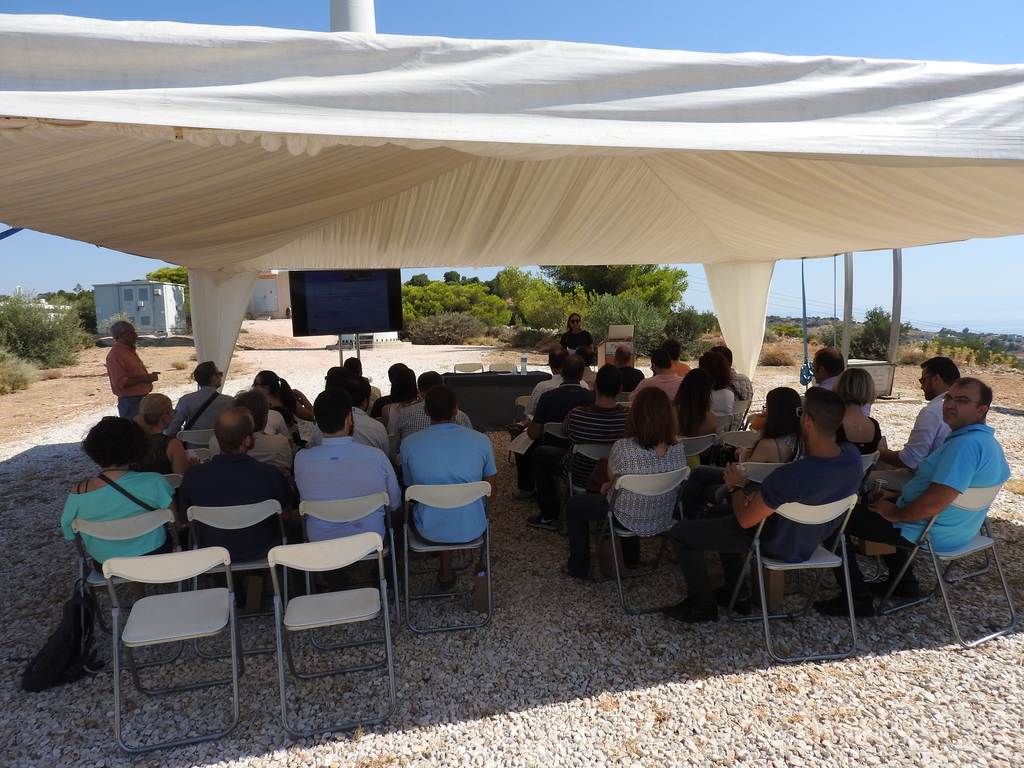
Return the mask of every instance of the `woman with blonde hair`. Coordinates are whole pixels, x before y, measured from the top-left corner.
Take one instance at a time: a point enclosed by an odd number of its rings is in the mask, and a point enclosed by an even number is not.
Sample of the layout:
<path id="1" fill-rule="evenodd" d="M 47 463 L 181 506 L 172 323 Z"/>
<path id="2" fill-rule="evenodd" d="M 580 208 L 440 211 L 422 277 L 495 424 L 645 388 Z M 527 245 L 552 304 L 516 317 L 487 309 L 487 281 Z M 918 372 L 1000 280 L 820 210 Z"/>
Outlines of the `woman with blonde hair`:
<path id="1" fill-rule="evenodd" d="M 183 474 L 188 467 L 189 461 L 184 445 L 177 438 L 162 434 L 173 419 L 173 407 L 170 399 L 165 395 L 158 393 L 150 393 L 143 398 L 139 406 L 139 411 L 134 420 L 142 429 L 146 437 L 146 448 L 144 454 L 132 467 L 137 472 L 155 472 L 161 474 Z"/>
<path id="2" fill-rule="evenodd" d="M 833 391 L 843 400 L 845 411 L 842 423 L 837 432 L 837 443 L 850 442 L 857 448 L 861 455 L 869 455 L 876 452 L 881 438 L 880 426 L 876 420 L 865 414 L 866 406 L 870 406 L 875 398 L 875 388 L 873 379 L 867 371 L 861 368 L 847 368 L 841 373 Z"/>

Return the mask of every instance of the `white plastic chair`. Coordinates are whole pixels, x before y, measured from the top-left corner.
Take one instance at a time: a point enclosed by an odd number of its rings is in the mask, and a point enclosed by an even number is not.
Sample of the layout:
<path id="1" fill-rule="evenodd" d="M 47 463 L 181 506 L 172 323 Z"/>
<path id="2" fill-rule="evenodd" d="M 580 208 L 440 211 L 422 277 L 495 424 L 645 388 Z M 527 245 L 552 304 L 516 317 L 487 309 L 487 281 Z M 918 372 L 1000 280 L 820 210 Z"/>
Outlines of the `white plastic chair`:
<path id="1" fill-rule="evenodd" d="M 179 431 L 176 436 L 187 448 L 208 448 L 210 441 L 214 434 L 214 429 L 191 429 Z"/>
<path id="2" fill-rule="evenodd" d="M 716 416 L 716 435 L 720 435 L 732 428 L 733 420 L 733 415 L 731 414 L 719 415 Z"/>
<path id="3" fill-rule="evenodd" d="M 390 519 L 390 500 L 386 491 L 355 498 L 320 501 L 305 500 L 300 502 L 299 511 L 307 541 L 309 540 L 307 529 L 307 521 L 310 517 L 329 523 L 351 523 L 364 518 L 382 508 L 383 512 L 386 539 L 383 545 L 383 555 L 391 561 L 394 609 L 396 616 L 396 626 L 401 627 L 400 601 L 398 591 L 397 554 L 394 543 L 394 534 Z M 307 594 L 311 593 L 311 583 L 308 570 L 306 576 L 306 588 Z M 375 556 L 370 552 L 364 559 L 372 560 Z"/>
<path id="4" fill-rule="evenodd" d="M 484 367 L 482 363 L 478 362 L 468 362 L 464 363 L 454 363 L 454 372 L 459 373 L 471 373 L 484 372 Z"/>
<path id="5" fill-rule="evenodd" d="M 663 606 L 653 606 L 642 609 L 633 608 L 626 601 L 616 542 L 616 538 L 640 538 L 639 535 L 618 523 L 615 516 L 615 510 L 623 492 L 627 492 L 650 497 L 661 496 L 678 490 L 690 473 L 689 466 L 664 473 L 624 475 L 616 477 L 608 504 L 608 529 L 613 557 L 617 586 L 621 604 L 626 613 L 633 615 L 660 610 Z M 658 569 L 667 541 L 662 532 L 654 536 L 662 536 L 662 543 L 653 566 L 645 572 L 636 574 L 636 576 L 652 574 Z"/>
<path id="6" fill-rule="evenodd" d="M 570 458 L 568 466 L 569 482 L 569 496 L 586 492 L 585 487 L 578 486 L 573 481 L 573 467 L 576 455 L 581 455 L 595 462 L 598 462 L 609 457 L 613 443 L 573 443 L 570 449 Z"/>
<path id="7" fill-rule="evenodd" d="M 489 367 L 489 372 L 513 373 L 517 370 L 515 364 L 511 363 L 492 363 Z"/>
<path id="8" fill-rule="evenodd" d="M 863 471 L 866 475 L 871 468 L 878 460 L 880 453 L 877 451 L 871 454 L 861 455 Z"/>
<path id="9" fill-rule="evenodd" d="M 204 463 L 210 460 L 211 453 L 209 448 L 191 448 L 186 450 L 186 454 L 189 459 L 194 459 L 200 463 Z"/>
<path id="10" fill-rule="evenodd" d="M 268 554 L 274 590 L 275 628 L 282 725 L 295 737 L 348 729 L 363 725 L 378 724 L 386 720 L 395 709 L 396 699 L 393 653 L 383 555 L 383 541 L 375 531 L 318 542 L 276 546 Z M 297 669 L 291 649 L 291 636 L 301 632 L 374 620 L 382 616 L 384 630 L 383 645 L 389 685 L 389 705 L 381 716 L 313 727 L 304 731 L 288 719 L 288 702 L 285 663 L 293 676 L 302 679 L 310 679 L 376 668 L 380 663 L 340 668 L 317 672 L 302 672 Z M 367 559 L 376 559 L 378 566 L 378 587 L 352 589 L 294 597 L 285 604 L 276 572 L 277 565 L 307 572 L 320 572 L 336 570 Z"/>
<path id="11" fill-rule="evenodd" d="M 163 474 L 164 479 L 168 482 L 172 489 L 178 489 L 182 481 L 183 475 L 173 473 Z"/>
<path id="12" fill-rule="evenodd" d="M 808 559 L 798 562 L 787 562 L 763 556 L 761 552 L 760 537 L 767 520 L 762 521 L 758 527 L 733 591 L 727 611 L 730 620 L 737 621 L 757 620 L 757 617 L 742 617 L 734 615 L 734 609 L 740 590 L 752 561 L 756 570 L 766 647 L 772 658 L 782 663 L 816 660 L 830 660 L 848 658 L 857 648 L 857 631 L 853 605 L 844 532 L 851 513 L 858 500 L 857 493 L 845 498 L 823 505 L 808 505 L 796 503 L 782 504 L 774 513 L 795 523 L 809 525 L 822 525 L 833 521 L 842 516 L 843 520 L 830 550 L 819 545 Z M 770 632 L 770 619 L 805 617 L 813 603 L 824 570 L 842 567 L 843 571 L 851 631 L 851 642 L 849 648 L 839 652 L 811 655 L 780 656 L 775 650 Z M 782 572 L 811 569 L 818 571 L 803 607 L 800 611 L 769 614 L 763 573 L 764 569 Z M 841 555 L 836 554 L 836 548 L 841 548 Z"/>
<path id="13" fill-rule="evenodd" d="M 691 437 L 677 437 L 678 441 L 683 445 L 684 451 L 687 457 L 698 455 L 706 450 L 714 444 L 717 436 L 714 434 Z"/>
<path id="14" fill-rule="evenodd" d="M 490 541 L 489 522 L 486 522 L 487 502 L 491 492 L 490 484 L 485 481 L 444 485 L 412 485 L 406 489 L 406 524 L 404 542 L 404 567 L 406 623 L 410 630 L 417 633 L 427 633 L 476 628 L 486 625 L 490 620 L 493 613 L 493 601 L 490 556 Z M 483 549 L 488 609 L 485 618 L 478 622 L 436 627 L 419 627 L 414 625 L 411 604 L 412 600 L 455 597 L 454 592 L 411 594 L 410 552 L 423 553 L 438 553 L 446 551 L 473 550 Z M 416 502 L 440 509 L 451 509 L 465 506 L 480 499 L 484 499 L 485 528 L 481 536 L 464 543 L 436 543 L 425 540 L 416 530 L 413 521 L 412 504 Z"/>
<path id="15" fill-rule="evenodd" d="M 518 420 L 525 417 L 527 407 L 530 399 L 530 395 L 521 395 L 514 399 L 513 407 L 514 419 Z"/>
<path id="16" fill-rule="evenodd" d="M 745 400 L 735 399 L 734 402 L 730 428 L 736 430 L 744 430 L 747 421 L 747 417 L 753 400 Z"/>
<path id="17" fill-rule="evenodd" d="M 235 728 L 239 719 L 239 677 L 243 668 L 234 613 L 234 595 L 229 552 L 220 546 L 189 551 L 129 558 L 111 558 L 104 563 L 103 571 L 111 601 L 114 693 L 114 731 L 118 745 L 127 752 L 136 753 L 197 743 L 225 736 Z M 168 740 L 149 745 L 127 744 L 122 735 L 121 706 L 121 651 L 123 647 L 137 689 L 148 695 L 185 691 L 230 683 L 232 687 L 232 718 L 227 726 L 211 733 Z M 182 644 L 221 633 L 226 628 L 230 629 L 232 677 L 149 690 L 142 685 L 132 653 L 137 648 L 176 642 Z M 121 609 L 115 589 L 115 581 L 119 580 L 153 584 L 183 583 L 215 569 L 223 570 L 227 586 L 144 597 L 134 604 L 122 631 L 121 626 Z"/>
<path id="18" fill-rule="evenodd" d="M 779 468 L 786 465 L 786 463 L 770 462 L 742 462 L 737 466 L 740 472 L 748 482 L 761 483 L 774 471 Z"/>
<path id="19" fill-rule="evenodd" d="M 722 444 L 737 448 L 752 450 L 760 439 L 760 432 L 751 430 L 736 430 L 726 432 L 721 435 Z"/>
<path id="20" fill-rule="evenodd" d="M 930 532 L 937 519 L 938 514 L 930 519 L 916 542 L 910 547 L 897 546 L 902 549 L 909 549 L 909 553 L 903 565 L 886 594 L 878 604 L 877 614 L 887 615 L 932 599 L 937 589 L 941 594 L 955 639 L 963 648 L 972 648 L 986 641 L 1011 632 L 1017 624 L 1017 615 L 997 550 L 986 519 L 977 535 L 963 546 L 954 550 L 936 551 L 932 545 Z M 1000 579 L 1009 612 L 1009 623 L 978 638 L 967 641 L 962 636 L 950 600 L 945 572 L 940 563 L 950 563 L 980 552 L 990 552 Z M 918 598 L 892 606 L 885 606 L 892 598 L 894 590 L 910 567 L 916 555 L 921 550 L 929 553 L 937 584 L 929 593 Z M 953 501 L 953 505 L 971 511 L 988 510 L 1003 485 L 996 486 L 972 488 L 960 495 Z"/>

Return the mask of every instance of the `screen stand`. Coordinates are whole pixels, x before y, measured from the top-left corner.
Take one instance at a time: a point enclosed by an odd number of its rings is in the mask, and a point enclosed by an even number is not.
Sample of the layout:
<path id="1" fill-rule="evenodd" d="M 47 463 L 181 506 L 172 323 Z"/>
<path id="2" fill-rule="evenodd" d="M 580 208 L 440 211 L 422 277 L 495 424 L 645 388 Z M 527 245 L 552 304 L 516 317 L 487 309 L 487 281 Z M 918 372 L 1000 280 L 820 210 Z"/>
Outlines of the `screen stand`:
<path id="1" fill-rule="evenodd" d="M 339 366 L 343 368 L 344 362 L 344 355 L 342 343 L 342 337 L 339 333 L 338 338 L 339 360 Z"/>
<path id="2" fill-rule="evenodd" d="M 355 332 L 354 337 L 354 347 L 357 359 L 361 359 L 360 356 L 360 334 Z"/>

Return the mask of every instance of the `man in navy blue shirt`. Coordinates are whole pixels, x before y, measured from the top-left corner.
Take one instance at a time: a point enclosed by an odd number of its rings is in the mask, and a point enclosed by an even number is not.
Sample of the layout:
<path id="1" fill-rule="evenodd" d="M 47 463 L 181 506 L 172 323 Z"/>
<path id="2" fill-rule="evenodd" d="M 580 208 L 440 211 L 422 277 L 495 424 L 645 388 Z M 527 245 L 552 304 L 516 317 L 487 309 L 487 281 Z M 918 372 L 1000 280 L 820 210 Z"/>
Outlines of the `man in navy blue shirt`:
<path id="1" fill-rule="evenodd" d="M 759 524 L 765 522 L 761 535 L 761 549 L 764 556 L 789 562 L 799 562 L 809 557 L 820 543 L 842 525 L 842 517 L 823 525 L 801 525 L 775 514 L 777 507 L 790 502 L 818 505 L 834 502 L 856 493 L 863 478 L 862 461 L 856 448 L 849 444 L 837 445 L 836 433 L 844 414 L 844 403 L 837 395 L 818 386 L 807 391 L 800 418 L 804 457 L 772 472 L 751 496 L 745 492 L 746 481 L 734 463 L 726 468 L 725 483 L 731 495 L 732 514 L 715 518 L 681 520 L 668 532 L 675 544 L 688 589 L 687 599 L 663 611 L 669 618 L 684 622 L 716 621 L 719 604 L 727 604 L 740 573 L 742 557 L 750 547 Z M 706 551 L 720 552 L 726 583 L 717 593 L 712 589 L 705 559 Z M 737 611 L 749 611 L 749 599 L 737 603 Z"/>

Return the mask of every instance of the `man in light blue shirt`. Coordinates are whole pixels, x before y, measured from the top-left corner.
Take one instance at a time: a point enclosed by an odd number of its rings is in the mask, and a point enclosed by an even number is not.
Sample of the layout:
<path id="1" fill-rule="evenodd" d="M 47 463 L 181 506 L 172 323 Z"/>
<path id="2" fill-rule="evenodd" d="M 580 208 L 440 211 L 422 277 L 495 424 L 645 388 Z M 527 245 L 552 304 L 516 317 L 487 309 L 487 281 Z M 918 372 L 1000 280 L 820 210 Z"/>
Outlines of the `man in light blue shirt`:
<path id="1" fill-rule="evenodd" d="M 295 457 L 294 476 L 301 500 L 322 501 L 354 498 L 387 491 L 390 510 L 401 505 L 401 493 L 393 467 L 383 451 L 356 442 L 352 437 L 353 421 L 351 399 L 345 390 L 332 388 L 320 394 L 314 402 L 314 416 L 324 439 L 319 445 L 301 450 Z M 329 523 L 311 517 L 307 518 L 307 537 L 312 542 L 373 531 L 385 538 L 385 509 L 382 507 L 366 517 L 349 523 Z"/>
<path id="2" fill-rule="evenodd" d="M 444 385 L 431 388 L 424 396 L 425 409 L 432 426 L 412 434 L 403 441 L 402 454 L 403 477 L 406 484 L 442 485 L 485 481 L 490 482 L 493 494 L 496 465 L 490 440 L 484 435 L 455 423 L 458 409 L 455 393 Z M 483 533 L 487 525 L 484 502 L 481 498 L 467 506 L 449 509 L 433 508 L 417 503 L 413 511 L 413 521 L 420 536 L 437 543 L 461 543 L 471 541 Z M 443 586 L 454 582 L 450 552 L 442 552 L 438 582 Z"/>
<path id="3" fill-rule="evenodd" d="M 937 517 L 930 534 L 932 543 L 938 553 L 962 547 L 977 535 L 989 509 L 968 511 L 953 504 L 958 496 L 969 489 L 997 486 L 1009 479 L 1010 471 L 1002 449 L 985 420 L 992 401 L 992 389 L 976 378 L 964 377 L 954 382 L 944 396 L 943 418 L 951 431 L 941 447 L 923 460 L 914 475 L 898 496 L 894 493 L 874 499 L 867 509 L 858 506 L 848 523 L 847 533 L 864 539 L 905 546 L 916 542 L 931 518 Z M 870 594 L 855 563 L 855 558 L 850 558 L 851 587 L 857 612 L 869 612 Z M 911 568 L 909 569 L 894 593 L 900 597 L 914 597 L 920 592 Z M 876 589 L 884 594 L 892 582 L 882 582 Z M 890 579 L 895 577 L 896 562 L 890 562 Z"/>

